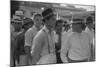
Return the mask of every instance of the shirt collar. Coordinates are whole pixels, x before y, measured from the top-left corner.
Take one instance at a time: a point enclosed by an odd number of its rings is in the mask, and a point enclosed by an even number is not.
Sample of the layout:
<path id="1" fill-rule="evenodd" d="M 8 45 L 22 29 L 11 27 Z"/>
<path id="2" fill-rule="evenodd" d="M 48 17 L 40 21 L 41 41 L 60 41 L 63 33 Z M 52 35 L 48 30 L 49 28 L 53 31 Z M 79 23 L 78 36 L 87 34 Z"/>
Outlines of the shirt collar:
<path id="1" fill-rule="evenodd" d="M 34 28 L 35 30 L 39 30 L 38 29 L 34 24 L 32 28 Z M 40 28 L 41 30 L 43 26 L 41 24 Z"/>
<path id="2" fill-rule="evenodd" d="M 37 28 L 34 24 L 32 28 L 35 28 L 33 29 L 37 30 Z"/>
<path id="3" fill-rule="evenodd" d="M 85 30 L 86 31 L 93 31 L 93 29 L 90 30 L 87 26 Z"/>
<path id="4" fill-rule="evenodd" d="M 45 25 L 43 28 L 43 30 L 45 30 L 48 34 L 49 32 L 49 31 Z"/>

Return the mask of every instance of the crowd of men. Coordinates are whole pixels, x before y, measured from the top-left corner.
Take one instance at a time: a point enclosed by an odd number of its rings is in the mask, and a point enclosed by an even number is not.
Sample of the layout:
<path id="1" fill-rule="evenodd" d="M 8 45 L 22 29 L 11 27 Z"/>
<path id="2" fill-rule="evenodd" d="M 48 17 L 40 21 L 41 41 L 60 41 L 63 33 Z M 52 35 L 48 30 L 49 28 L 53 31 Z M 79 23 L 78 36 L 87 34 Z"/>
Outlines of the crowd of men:
<path id="1" fill-rule="evenodd" d="M 23 11 L 20 10 L 15 12 L 15 14 L 11 20 L 11 56 L 11 66 L 24 65 L 29 65 L 46 64 L 64 63 L 82 62 L 94 61 L 95 59 L 95 33 L 94 35 L 95 31 L 94 26 L 95 26 L 93 22 L 94 22 L 92 17 L 90 16 L 86 18 L 86 24 L 83 20 L 78 18 L 76 19 L 72 19 L 72 22 L 71 20 L 69 24 L 67 21 L 64 25 L 65 21 L 61 19 L 57 20 L 53 9 L 49 8 L 47 9 L 46 9 L 40 14 L 36 13 L 32 19 L 30 18 L 25 17 Z"/>

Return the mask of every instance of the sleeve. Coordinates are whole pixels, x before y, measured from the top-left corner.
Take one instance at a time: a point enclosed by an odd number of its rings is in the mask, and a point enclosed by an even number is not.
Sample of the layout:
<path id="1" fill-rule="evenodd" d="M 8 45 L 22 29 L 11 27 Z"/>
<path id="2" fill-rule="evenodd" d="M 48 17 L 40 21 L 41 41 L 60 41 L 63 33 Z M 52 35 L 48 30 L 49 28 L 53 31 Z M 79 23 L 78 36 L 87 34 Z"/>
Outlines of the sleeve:
<path id="1" fill-rule="evenodd" d="M 94 38 L 94 32 L 91 32 L 89 43 L 90 43 L 90 51 L 91 49 L 90 54 L 90 60 L 92 60 L 94 55 L 94 50 L 95 52 L 94 47 L 95 47 Z"/>
<path id="2" fill-rule="evenodd" d="M 63 42 L 61 47 L 61 51 L 60 55 L 62 62 L 66 63 L 67 62 L 68 64 L 67 54 L 69 49 L 70 41 L 69 37 L 66 37 Z"/>
<path id="3" fill-rule="evenodd" d="M 92 45 L 93 44 L 94 32 L 92 31 L 93 32 L 89 32 L 90 37 L 90 41 Z"/>
<path id="4" fill-rule="evenodd" d="M 89 56 L 88 61 L 90 61 L 92 56 L 91 53 L 92 55 L 92 49 L 91 38 L 90 34 L 86 33 L 89 40 Z"/>
<path id="5" fill-rule="evenodd" d="M 32 46 L 32 53 L 31 51 L 32 55 L 32 63 L 35 64 L 38 62 L 41 56 L 40 55 L 42 48 L 42 42 L 43 38 L 41 41 L 41 37 L 38 37 L 34 38 Z"/>
<path id="6" fill-rule="evenodd" d="M 17 35 L 15 38 L 15 48 L 18 48 L 19 47 L 19 43 L 18 45 L 20 39 L 20 35 Z"/>
<path id="7" fill-rule="evenodd" d="M 31 46 L 32 44 L 33 39 L 32 39 L 34 35 L 34 32 L 31 32 L 30 28 L 26 33 L 25 36 L 25 46 Z"/>

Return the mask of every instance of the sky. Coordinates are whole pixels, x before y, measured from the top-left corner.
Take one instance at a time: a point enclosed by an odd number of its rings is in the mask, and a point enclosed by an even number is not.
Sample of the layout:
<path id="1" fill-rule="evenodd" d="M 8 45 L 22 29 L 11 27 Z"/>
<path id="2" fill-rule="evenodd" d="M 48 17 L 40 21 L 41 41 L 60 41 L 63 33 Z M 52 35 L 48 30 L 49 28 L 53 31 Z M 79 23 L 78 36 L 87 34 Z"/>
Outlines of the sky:
<path id="1" fill-rule="evenodd" d="M 83 8 L 87 10 L 88 11 L 95 11 L 95 6 L 82 6 L 78 5 L 74 7 L 79 8 Z"/>
<path id="2" fill-rule="evenodd" d="M 71 4 L 61 3 L 60 6 L 67 7 L 72 6 L 76 8 L 82 8 L 87 10 L 88 11 L 95 11 L 95 6 L 91 5 L 83 5 L 79 4 L 81 5 L 77 4 L 79 5 L 73 4 Z"/>

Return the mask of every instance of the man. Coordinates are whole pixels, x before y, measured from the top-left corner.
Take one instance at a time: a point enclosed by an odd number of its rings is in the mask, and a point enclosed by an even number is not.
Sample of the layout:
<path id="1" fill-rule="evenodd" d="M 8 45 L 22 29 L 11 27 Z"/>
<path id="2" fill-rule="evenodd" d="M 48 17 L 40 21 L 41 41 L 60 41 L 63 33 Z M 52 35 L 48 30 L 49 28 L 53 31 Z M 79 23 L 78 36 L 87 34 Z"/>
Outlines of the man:
<path id="1" fill-rule="evenodd" d="M 17 64 L 20 65 L 27 65 L 25 64 L 20 63 L 22 62 L 22 61 L 20 57 L 25 55 L 24 44 L 25 40 L 24 36 L 25 38 L 25 34 L 27 30 L 31 27 L 31 21 L 30 23 L 27 18 L 27 21 L 26 19 L 22 19 L 24 18 L 23 11 L 19 11 L 20 15 L 18 14 L 16 15 L 20 17 L 20 19 L 22 22 L 21 30 L 22 30 L 17 36 L 15 40 L 15 44 L 16 44 L 14 53 L 15 61 L 17 61 Z M 17 12 L 16 11 L 16 13 L 17 13 Z"/>
<path id="2" fill-rule="evenodd" d="M 34 38 L 32 48 L 32 64 L 47 64 L 56 63 L 55 47 L 55 46 L 53 38 L 54 40 L 54 36 L 53 31 L 55 25 L 56 19 L 55 14 L 54 16 L 54 12 L 51 8 L 47 8 L 49 9 L 45 9 L 42 13 L 43 19 L 45 25 L 37 34 Z"/>
<path id="3" fill-rule="evenodd" d="M 65 37 L 69 36 L 72 32 L 72 28 L 70 24 L 68 23 L 63 27 L 65 27 L 65 31 L 63 33 L 63 40 L 65 40 Z"/>
<path id="4" fill-rule="evenodd" d="M 15 41 L 16 43 L 16 38 L 22 31 L 21 27 L 22 29 L 22 22 L 24 22 L 20 19 L 19 15 L 20 16 L 22 12 L 21 11 L 17 11 L 16 11 L 14 16 L 13 14 L 13 18 L 11 20 L 11 63 L 10 61 L 11 65 L 11 66 L 15 66 L 16 59 L 15 56 L 15 52 L 16 44 Z"/>
<path id="5" fill-rule="evenodd" d="M 62 63 L 60 56 L 60 52 L 62 39 L 62 30 L 63 24 L 63 20 L 57 20 L 56 22 L 55 29 L 56 33 L 55 34 L 55 43 L 56 41 L 55 45 L 56 49 L 56 53 L 57 63 Z"/>
<path id="6" fill-rule="evenodd" d="M 25 49 L 26 53 L 30 55 L 31 48 L 32 46 L 32 42 L 35 36 L 42 27 L 42 15 L 40 14 L 35 14 L 34 17 L 33 21 L 34 19 L 34 24 L 25 34 Z M 28 58 L 27 61 L 29 60 Z"/>
<path id="7" fill-rule="evenodd" d="M 91 50 L 90 52 L 91 48 L 90 39 L 88 34 L 84 32 L 82 32 L 82 26 L 81 28 L 82 24 L 82 23 L 81 19 L 73 19 L 72 28 L 72 33 L 64 40 L 67 40 L 63 42 L 61 49 L 61 58 L 64 63 L 67 62 L 67 63 L 70 62 L 68 63 L 79 62 L 85 62 L 89 60 L 91 56 Z"/>
<path id="8" fill-rule="evenodd" d="M 24 47 L 25 41 L 25 34 L 27 30 L 28 30 L 30 26 L 29 27 L 30 23 L 29 24 L 28 22 L 24 24 L 23 27 L 23 31 L 17 36 L 15 41 L 16 45 L 15 52 L 15 56 L 17 60 L 17 64 L 20 65 L 27 65 L 26 62 L 25 63 L 21 58 L 21 56 L 25 56 L 26 55 Z M 23 63 L 21 62 L 23 61 Z"/>
<path id="9" fill-rule="evenodd" d="M 87 28 L 86 26 L 85 32 L 87 32 L 90 36 L 93 43 L 94 33 L 93 27 L 94 29 L 93 23 L 93 19 L 90 15 L 86 20 Z"/>
<path id="10" fill-rule="evenodd" d="M 95 29 L 94 31 L 93 27 L 94 29 L 93 20 L 92 16 L 88 16 L 90 17 L 87 17 L 86 22 L 87 26 L 85 30 L 85 32 L 89 34 L 91 41 L 91 45 L 92 45 L 91 49 L 91 53 L 92 55 L 91 60 L 95 60 Z"/>

